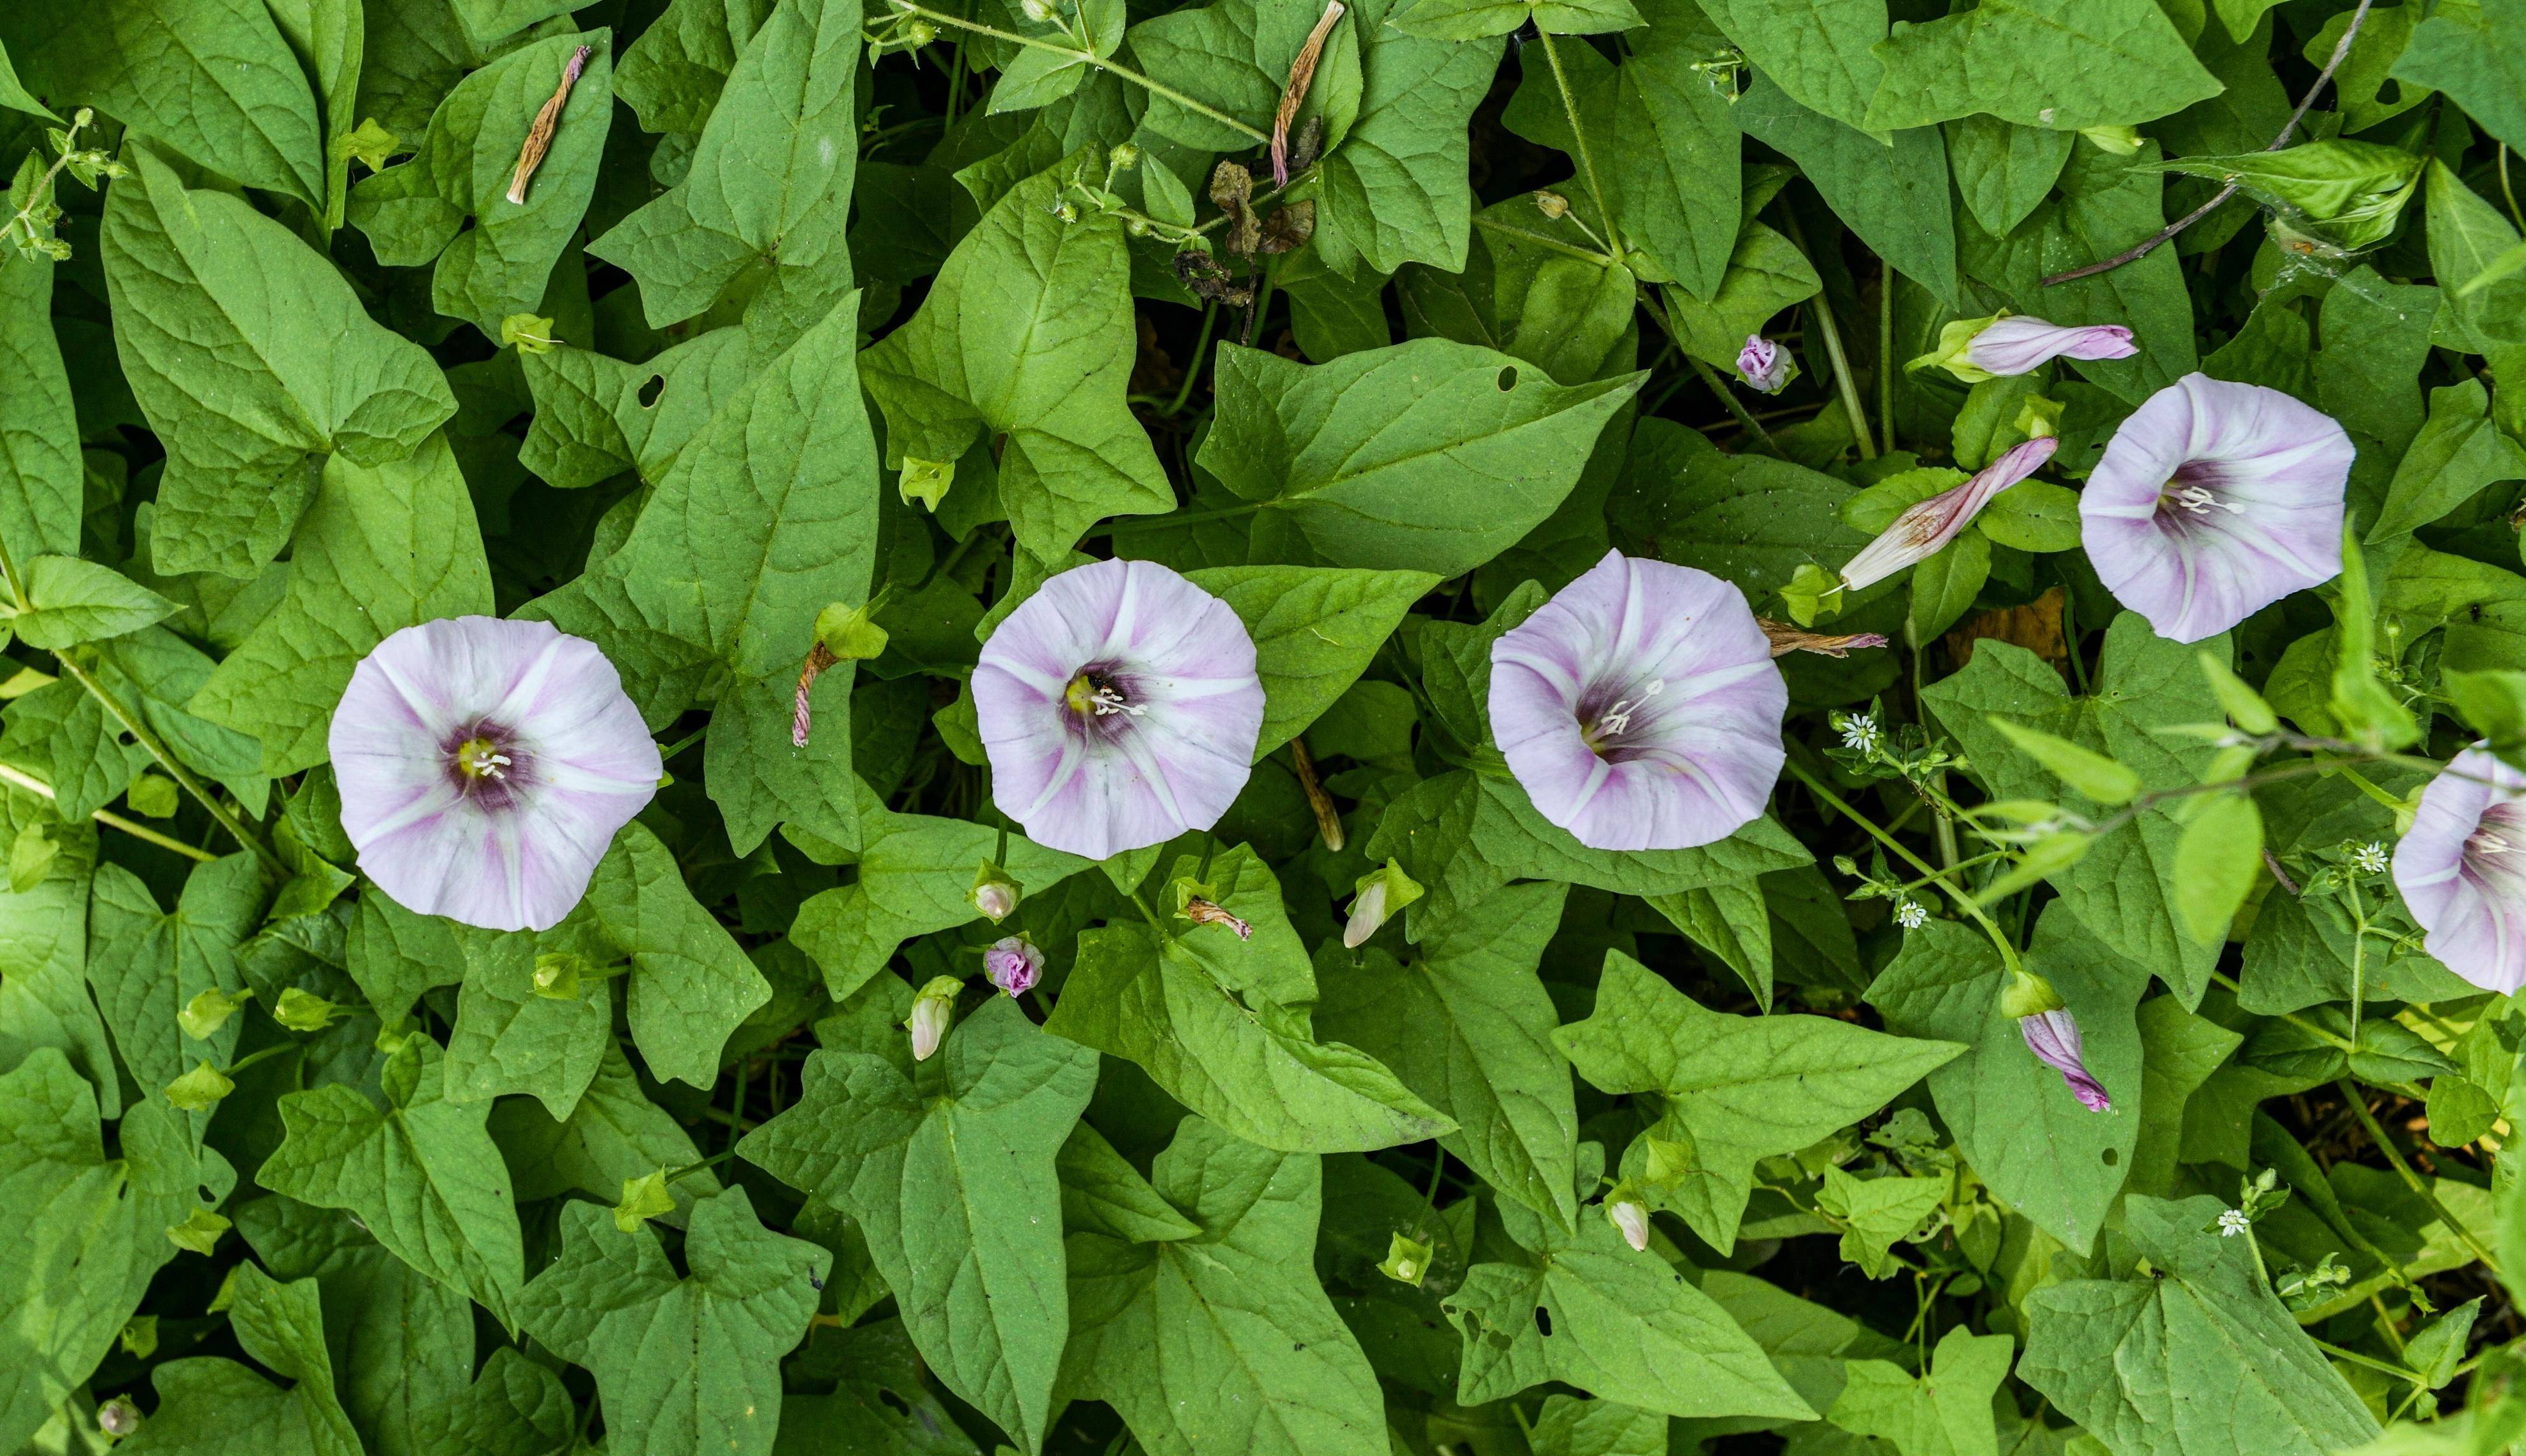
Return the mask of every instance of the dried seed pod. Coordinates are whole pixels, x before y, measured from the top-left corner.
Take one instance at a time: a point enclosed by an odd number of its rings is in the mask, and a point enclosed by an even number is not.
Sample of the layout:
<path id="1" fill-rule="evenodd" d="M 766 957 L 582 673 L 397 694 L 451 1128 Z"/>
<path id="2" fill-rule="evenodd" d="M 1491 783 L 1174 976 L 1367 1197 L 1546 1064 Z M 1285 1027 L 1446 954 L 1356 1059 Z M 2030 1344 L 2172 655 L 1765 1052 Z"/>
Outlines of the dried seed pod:
<path id="1" fill-rule="evenodd" d="M 1214 170 L 1209 188 L 1210 198 L 1230 219 L 1223 244 L 1229 253 L 1249 258 L 1259 245 L 1259 224 L 1250 206 L 1252 179 L 1246 168 L 1237 162 L 1222 160 Z"/>
<path id="2" fill-rule="evenodd" d="M 510 203 L 523 205 L 530 182 L 548 151 L 562 112 L 592 52 L 592 46 L 581 45 L 575 49 L 555 92 L 537 114 L 524 142 L 506 196 Z"/>
<path id="3" fill-rule="evenodd" d="M 1281 207 L 1262 222 L 1258 240 L 1260 251 L 1266 254 L 1279 254 L 1288 252 L 1304 245 L 1310 239 L 1315 224 L 1316 205 L 1311 199 Z"/>
<path id="4" fill-rule="evenodd" d="M 1289 171 L 1288 129 L 1309 89 L 1329 34 L 1347 10 L 1343 0 L 1330 0 L 1293 62 L 1275 119 L 1270 148 L 1276 185 L 1287 186 Z"/>

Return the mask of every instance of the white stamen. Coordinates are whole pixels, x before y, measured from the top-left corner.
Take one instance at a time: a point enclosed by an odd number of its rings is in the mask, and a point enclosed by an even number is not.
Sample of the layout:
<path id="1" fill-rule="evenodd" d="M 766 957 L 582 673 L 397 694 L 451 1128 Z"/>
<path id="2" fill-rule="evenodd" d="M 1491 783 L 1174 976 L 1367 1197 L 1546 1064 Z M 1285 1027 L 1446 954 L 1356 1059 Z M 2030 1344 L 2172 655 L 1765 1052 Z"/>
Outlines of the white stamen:
<path id="1" fill-rule="evenodd" d="M 2205 486 L 2194 484 L 2162 493 L 2161 500 L 2196 515 L 2206 515 L 2212 509 L 2224 510 L 2233 514 L 2243 514 L 2244 506 L 2220 500 Z"/>
<path id="2" fill-rule="evenodd" d="M 2487 854 L 2497 855 L 2509 852 L 2513 846 L 2501 835 L 2487 828 L 2478 830 L 2467 839 L 2467 848 Z"/>
<path id="3" fill-rule="evenodd" d="M 1631 718 L 1643 708 L 1648 700 L 1662 692 L 1664 687 L 1663 679 L 1651 679 L 1639 699 L 1618 700 L 1613 708 L 1599 718 L 1597 730 L 1606 736 L 1619 735 L 1627 730 Z"/>
<path id="4" fill-rule="evenodd" d="M 1129 704 L 1117 688 L 1110 686 L 1097 687 L 1090 697 L 1095 716 L 1109 716 L 1118 713 L 1137 717 L 1146 712 L 1145 706 Z"/>

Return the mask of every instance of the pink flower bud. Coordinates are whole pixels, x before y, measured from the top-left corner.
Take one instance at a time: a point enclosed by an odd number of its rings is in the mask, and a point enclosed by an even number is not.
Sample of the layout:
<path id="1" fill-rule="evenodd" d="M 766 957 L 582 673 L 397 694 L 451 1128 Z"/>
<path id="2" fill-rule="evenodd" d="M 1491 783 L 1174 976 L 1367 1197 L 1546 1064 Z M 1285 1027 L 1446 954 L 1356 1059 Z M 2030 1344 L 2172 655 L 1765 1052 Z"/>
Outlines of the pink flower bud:
<path id="1" fill-rule="evenodd" d="M 1767 394 L 1778 394 L 1796 375 L 1795 363 L 1781 346 L 1756 334 L 1749 334 L 1735 363 L 1740 379 L 1748 387 Z"/>
<path id="2" fill-rule="evenodd" d="M 1845 589 L 1863 588 L 1937 554 L 1958 535 L 1994 497 L 2029 477 L 2058 449 L 2058 437 L 2044 436 L 2014 447 L 1969 479 L 1945 491 L 1910 506 L 1845 565 L 1839 577 Z"/>
<path id="3" fill-rule="evenodd" d="M 954 977 L 939 976 L 923 987 L 905 1024 L 911 1039 L 911 1047 L 916 1061 L 925 1061 L 938 1050 L 952 1023 L 954 1003 L 963 983 Z"/>
<path id="4" fill-rule="evenodd" d="M 144 1419 L 136 1405 L 126 1396 L 117 1396 L 105 1402 L 97 1410 L 98 1429 L 108 1436 L 118 1440 L 139 1431 Z"/>
<path id="5" fill-rule="evenodd" d="M 992 984 L 1014 999 L 1036 985 L 1044 962 L 1043 953 L 1026 936 L 1007 936 L 995 942 L 984 951 L 984 963 L 986 975 Z"/>
<path id="6" fill-rule="evenodd" d="M 2093 1112 L 2106 1113 L 2113 1111 L 2108 1095 L 2084 1066 L 2082 1038 L 2073 1015 L 2066 1009 L 2056 1009 L 2019 1019 L 2019 1028 L 2026 1044 L 2039 1061 L 2058 1072 L 2081 1104 Z"/>
<path id="7" fill-rule="evenodd" d="M 1639 1198 L 1619 1195 L 1605 1203 L 1604 1207 L 1607 1220 L 1622 1235 L 1634 1251 L 1646 1251 L 1649 1229 L 1649 1210 Z"/>

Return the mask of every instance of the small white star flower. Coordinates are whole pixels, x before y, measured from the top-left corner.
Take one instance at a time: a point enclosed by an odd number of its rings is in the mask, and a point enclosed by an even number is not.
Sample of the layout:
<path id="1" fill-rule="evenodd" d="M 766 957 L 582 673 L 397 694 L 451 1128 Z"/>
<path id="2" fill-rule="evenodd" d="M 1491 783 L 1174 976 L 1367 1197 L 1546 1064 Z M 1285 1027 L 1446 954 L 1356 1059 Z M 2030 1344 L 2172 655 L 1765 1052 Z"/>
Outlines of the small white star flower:
<path id="1" fill-rule="evenodd" d="M 1846 715 L 1839 718 L 1836 725 L 1841 732 L 1844 746 L 1850 751 L 1865 753 L 1875 752 L 1882 731 L 1872 716 L 1865 715 Z"/>
<path id="2" fill-rule="evenodd" d="M 2381 842 L 2372 841 L 2357 848 L 2351 856 L 2353 866 L 2362 873 L 2373 874 L 2383 874 L 2390 868 L 2390 858 L 2388 852 Z"/>
<path id="3" fill-rule="evenodd" d="M 1917 902 L 1906 900 L 1897 905 L 1894 918 L 1901 929 L 1908 930 L 1920 928 L 1929 918 L 1925 909 Z"/>
<path id="4" fill-rule="evenodd" d="M 2219 1233 L 2224 1237 L 2231 1236 L 2247 1231 L 2251 1227 L 2251 1221 L 2246 1213 L 2237 1209 L 2229 1209 L 2221 1212 L 2216 1222 Z"/>

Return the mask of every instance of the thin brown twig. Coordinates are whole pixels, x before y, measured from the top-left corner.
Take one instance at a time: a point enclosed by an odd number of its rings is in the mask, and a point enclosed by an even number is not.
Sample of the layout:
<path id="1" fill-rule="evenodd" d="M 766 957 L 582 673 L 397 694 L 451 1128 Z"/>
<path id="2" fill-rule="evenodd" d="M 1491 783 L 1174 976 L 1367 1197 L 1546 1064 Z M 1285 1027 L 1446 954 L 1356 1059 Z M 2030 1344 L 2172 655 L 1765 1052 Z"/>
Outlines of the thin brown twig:
<path id="1" fill-rule="evenodd" d="M 2147 255 L 2222 205 L 2240 189 L 2240 183 L 2231 181 L 2204 203 L 2141 243 L 2107 259 L 2042 278 L 2043 286 L 2049 287 L 2111 271 Z M 2325 67 L 2274 139 L 2262 150 L 2277 151 L 2287 144 L 2312 105 L 2347 57 L 2374 1 L 2361 0 Z"/>

